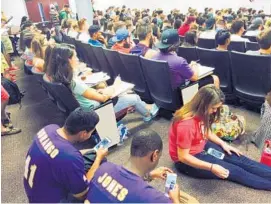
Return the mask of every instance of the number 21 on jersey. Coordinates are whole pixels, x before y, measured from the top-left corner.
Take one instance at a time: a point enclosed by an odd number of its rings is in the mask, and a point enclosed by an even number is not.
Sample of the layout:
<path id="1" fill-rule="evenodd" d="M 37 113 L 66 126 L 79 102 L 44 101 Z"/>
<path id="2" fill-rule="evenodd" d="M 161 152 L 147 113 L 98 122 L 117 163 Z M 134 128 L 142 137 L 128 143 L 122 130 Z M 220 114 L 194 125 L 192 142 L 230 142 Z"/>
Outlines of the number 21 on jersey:
<path id="1" fill-rule="evenodd" d="M 31 157 L 29 156 L 27 156 L 25 164 L 24 178 L 28 181 L 29 186 L 32 188 L 33 186 L 33 180 L 35 175 L 36 169 L 37 171 L 37 166 L 35 165 L 34 164 L 29 167 L 31 159 Z M 29 172 L 30 170 L 30 174 Z M 29 173 L 29 177 L 28 175 Z"/>

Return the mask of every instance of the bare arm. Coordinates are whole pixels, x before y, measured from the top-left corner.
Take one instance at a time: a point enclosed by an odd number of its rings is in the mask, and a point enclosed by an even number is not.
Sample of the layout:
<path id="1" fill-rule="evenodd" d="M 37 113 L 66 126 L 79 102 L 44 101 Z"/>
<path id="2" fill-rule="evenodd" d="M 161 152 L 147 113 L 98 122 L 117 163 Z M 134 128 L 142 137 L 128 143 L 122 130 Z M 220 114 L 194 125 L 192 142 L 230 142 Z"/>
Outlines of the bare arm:
<path id="1" fill-rule="evenodd" d="M 197 81 L 199 77 L 198 73 L 198 69 L 197 65 L 198 67 L 197 63 L 196 63 L 192 61 L 189 66 L 190 66 L 193 71 L 194 74 L 193 75 L 190 79 L 192 81 Z"/>
<path id="2" fill-rule="evenodd" d="M 214 143 L 221 146 L 221 147 L 226 143 L 222 140 L 217 136 L 215 135 L 210 131 L 208 131 L 208 133 L 207 138 Z"/>
<path id="3" fill-rule="evenodd" d="M 197 168 L 210 171 L 211 169 L 212 164 L 208 162 L 203 161 L 197 158 L 190 154 L 189 153 L 190 149 L 182 149 L 178 147 L 178 157 L 179 161 L 195 168 Z"/>
<path id="4" fill-rule="evenodd" d="M 110 99 L 110 95 L 101 94 L 94 89 L 90 88 L 88 88 L 83 94 L 84 97 L 88 99 L 97 101 L 102 103 L 108 101 L 106 100 Z"/>

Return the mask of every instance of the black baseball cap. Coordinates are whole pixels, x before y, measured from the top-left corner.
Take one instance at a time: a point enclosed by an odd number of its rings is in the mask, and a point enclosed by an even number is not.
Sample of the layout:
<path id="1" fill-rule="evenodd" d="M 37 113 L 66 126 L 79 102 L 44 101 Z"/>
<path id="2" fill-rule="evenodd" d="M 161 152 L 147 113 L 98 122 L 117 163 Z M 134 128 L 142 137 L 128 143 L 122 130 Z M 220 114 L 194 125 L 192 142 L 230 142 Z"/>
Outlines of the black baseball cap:
<path id="1" fill-rule="evenodd" d="M 165 49 L 179 42 L 180 40 L 177 30 L 173 29 L 168 29 L 163 32 L 161 37 L 161 41 L 156 44 L 156 47 L 160 49 Z"/>
<path id="2" fill-rule="evenodd" d="M 99 31 L 100 31 L 100 27 L 97 25 L 91 25 L 88 30 L 90 35 L 91 35 Z"/>

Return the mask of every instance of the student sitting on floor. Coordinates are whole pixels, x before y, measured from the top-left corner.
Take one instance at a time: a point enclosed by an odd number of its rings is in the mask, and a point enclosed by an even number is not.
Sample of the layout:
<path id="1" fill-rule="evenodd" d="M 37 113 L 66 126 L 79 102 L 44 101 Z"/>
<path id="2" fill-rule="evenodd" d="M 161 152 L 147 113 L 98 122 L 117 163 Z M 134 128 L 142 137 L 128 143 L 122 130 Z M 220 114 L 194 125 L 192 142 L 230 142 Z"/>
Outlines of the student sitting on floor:
<path id="1" fill-rule="evenodd" d="M 81 107 L 87 110 L 92 109 L 97 107 L 101 104 L 109 100 L 114 94 L 118 86 L 118 82 L 111 86 L 104 89 L 97 90 L 89 87 L 85 84 L 83 80 L 78 79 L 74 74 L 78 68 L 78 63 L 79 61 L 76 55 L 76 52 L 73 46 L 69 45 L 59 45 L 54 48 L 52 56 L 51 64 L 48 66 L 47 75 L 50 81 L 54 82 L 58 82 L 62 83 L 70 88 Z M 142 101 L 138 95 L 134 94 L 121 94 L 117 99 L 114 109 L 116 113 L 131 106 L 134 106 L 136 110 L 141 114 L 145 122 L 151 121 L 158 113 L 159 108 L 155 104 L 149 105 Z"/>
<path id="2" fill-rule="evenodd" d="M 160 136 L 156 132 L 149 130 L 141 130 L 133 137 L 130 150 L 130 159 L 123 167 L 109 162 L 105 162 L 99 167 L 89 185 L 89 191 L 85 203 L 164 203 L 198 203 L 196 199 L 181 191 L 180 193 L 177 183 L 174 189 L 169 192 L 169 197 L 166 197 L 165 194 L 157 190 L 148 184 L 146 181 L 150 181 L 154 179 L 159 179 L 166 180 L 166 173 L 173 173 L 169 168 L 163 167 L 156 168 L 159 162 L 159 160 L 162 154 L 163 147 L 163 143 Z"/>
<path id="3" fill-rule="evenodd" d="M 192 100 L 175 113 L 173 122 L 171 125 L 169 133 L 169 151 L 171 158 L 175 164 L 176 168 L 181 172 L 193 177 L 205 179 L 224 179 L 238 183 L 252 188 L 271 191 L 271 168 L 265 165 L 252 160 L 242 155 L 242 154 L 239 150 L 228 144 L 215 135 L 210 132 L 211 124 L 217 119 L 219 119 L 220 108 L 224 101 L 225 97 L 221 90 L 216 88 L 214 85 L 208 85 L 201 88 Z"/>
<path id="4" fill-rule="evenodd" d="M 90 138 L 99 120 L 99 116 L 93 111 L 84 111 L 80 108 L 78 108 L 69 115 L 65 122 L 64 126 L 60 128 L 58 125 L 52 124 L 45 127 L 39 131 L 35 137 L 33 142 L 30 147 L 26 157 L 24 177 L 24 186 L 28 199 L 30 203 L 56 203 L 63 202 L 84 200 L 88 189 L 88 182 L 92 179 L 94 174 L 107 154 L 107 150 L 102 148 L 97 151 L 96 158 L 94 154 L 86 154 L 83 156 L 73 145 L 74 143 L 83 142 Z M 90 165 L 90 169 L 86 168 L 87 161 L 94 161 Z"/>
<path id="5" fill-rule="evenodd" d="M 171 83 L 173 88 L 176 89 L 190 80 L 192 81 L 196 81 L 199 79 L 198 74 L 197 64 L 196 63 L 192 63 L 189 65 L 185 59 L 181 57 L 177 56 L 176 52 L 179 47 L 180 43 L 180 39 L 178 34 L 176 30 L 172 29 L 168 29 L 162 33 L 161 42 L 157 43 L 156 47 L 160 49 L 160 52 L 151 59 L 158 60 L 167 61 L 169 66 L 171 77 Z M 213 83 L 218 87 L 220 86 L 219 79 L 218 77 L 214 75 L 210 75 L 199 80 L 199 87 L 201 87 L 207 84 L 213 84 Z"/>

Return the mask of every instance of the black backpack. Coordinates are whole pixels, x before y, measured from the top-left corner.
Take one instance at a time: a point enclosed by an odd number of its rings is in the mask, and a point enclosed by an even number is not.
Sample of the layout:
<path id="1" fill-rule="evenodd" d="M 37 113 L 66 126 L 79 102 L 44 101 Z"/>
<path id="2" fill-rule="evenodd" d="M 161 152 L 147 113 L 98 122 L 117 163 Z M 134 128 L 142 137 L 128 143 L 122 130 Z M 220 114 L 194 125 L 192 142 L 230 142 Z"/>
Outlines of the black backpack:
<path id="1" fill-rule="evenodd" d="M 24 95 L 25 94 L 21 92 L 18 87 L 17 84 L 3 77 L 1 79 L 1 84 L 5 89 L 8 92 L 9 96 L 9 101 L 8 105 L 17 104 L 18 102 L 21 106 L 21 101 Z"/>

